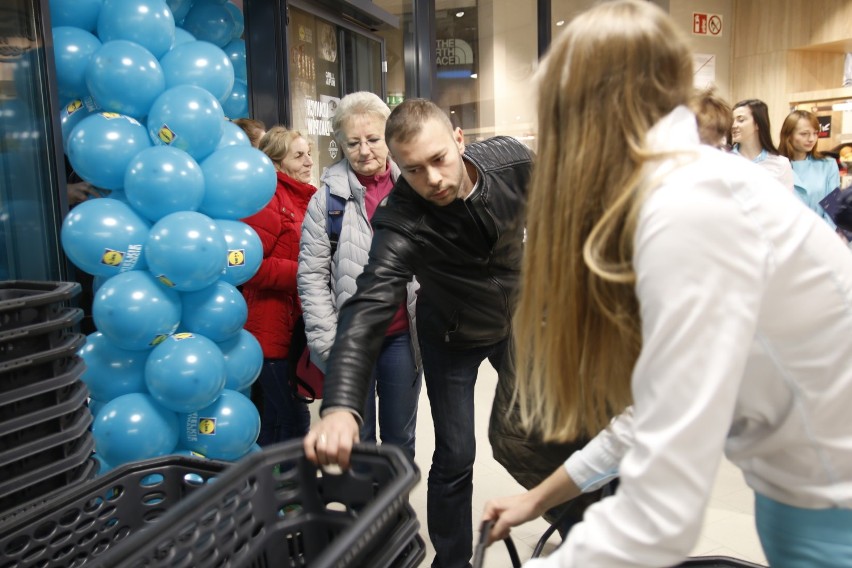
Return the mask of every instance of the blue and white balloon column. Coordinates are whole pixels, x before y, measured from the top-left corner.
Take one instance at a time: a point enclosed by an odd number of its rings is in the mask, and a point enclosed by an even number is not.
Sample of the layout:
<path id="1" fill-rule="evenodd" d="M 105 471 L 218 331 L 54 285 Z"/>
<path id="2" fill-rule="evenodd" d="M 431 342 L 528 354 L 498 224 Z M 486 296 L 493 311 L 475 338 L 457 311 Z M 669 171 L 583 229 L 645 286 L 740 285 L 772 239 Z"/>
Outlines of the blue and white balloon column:
<path id="1" fill-rule="evenodd" d="M 212 458 L 234 460 L 253 450 L 261 423 L 255 407 L 243 394 L 259 376 L 263 355 L 257 340 L 243 328 L 247 315 L 246 303 L 236 287 L 254 276 L 263 257 L 259 237 L 249 226 L 238 220 L 262 210 L 276 189 L 274 165 L 228 120 L 247 116 L 245 44 L 241 38 L 244 22 L 238 6 L 220 0 L 50 0 L 58 82 L 63 104 L 60 118 L 65 151 L 74 170 L 87 182 L 109 192 L 109 197 L 87 201 L 74 208 L 62 224 L 61 240 L 68 258 L 80 269 L 98 278 L 92 313 L 98 331 L 90 335 L 80 353 L 88 366 L 83 378 L 89 387 L 95 419 L 93 430 L 102 471 L 130 461 L 189 451 Z"/>

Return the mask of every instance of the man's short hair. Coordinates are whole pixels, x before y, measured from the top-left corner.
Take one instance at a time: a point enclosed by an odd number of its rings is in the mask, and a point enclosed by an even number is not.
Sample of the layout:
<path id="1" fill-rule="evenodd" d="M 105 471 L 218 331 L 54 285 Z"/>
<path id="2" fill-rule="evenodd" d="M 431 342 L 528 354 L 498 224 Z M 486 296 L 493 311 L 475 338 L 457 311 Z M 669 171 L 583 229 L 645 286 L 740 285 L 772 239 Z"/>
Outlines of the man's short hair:
<path id="1" fill-rule="evenodd" d="M 388 147 L 393 142 L 407 142 L 419 133 L 423 125 L 430 119 L 438 120 L 447 127 L 448 132 L 453 132 L 453 127 L 449 118 L 441 108 L 431 101 L 419 98 L 405 100 L 392 111 L 387 121 L 385 129 L 385 140 Z"/>

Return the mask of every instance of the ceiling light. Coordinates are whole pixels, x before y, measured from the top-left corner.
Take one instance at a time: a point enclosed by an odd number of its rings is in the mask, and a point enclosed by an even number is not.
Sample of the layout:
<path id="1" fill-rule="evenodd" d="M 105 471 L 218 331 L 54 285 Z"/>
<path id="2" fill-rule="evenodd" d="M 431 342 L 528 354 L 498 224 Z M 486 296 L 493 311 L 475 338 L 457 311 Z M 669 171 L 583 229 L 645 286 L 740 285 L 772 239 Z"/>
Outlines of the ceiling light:
<path id="1" fill-rule="evenodd" d="M 566 23 L 565 22 L 564 20 L 558 20 L 555 25 L 558 26 L 562 26 Z"/>
<path id="2" fill-rule="evenodd" d="M 464 11 L 460 11 L 455 14 L 457 18 L 459 18 L 463 17 L 465 13 Z"/>

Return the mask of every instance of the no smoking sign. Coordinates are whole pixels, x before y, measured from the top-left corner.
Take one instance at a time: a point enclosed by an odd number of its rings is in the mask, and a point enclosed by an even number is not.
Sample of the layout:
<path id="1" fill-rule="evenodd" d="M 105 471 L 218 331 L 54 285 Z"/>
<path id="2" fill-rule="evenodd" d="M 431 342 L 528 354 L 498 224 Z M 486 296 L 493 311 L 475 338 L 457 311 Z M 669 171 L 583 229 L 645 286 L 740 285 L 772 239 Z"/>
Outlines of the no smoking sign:
<path id="1" fill-rule="evenodd" d="M 692 28 L 693 35 L 697 35 L 715 37 L 722 36 L 723 26 L 722 14 L 702 13 L 693 13 Z"/>

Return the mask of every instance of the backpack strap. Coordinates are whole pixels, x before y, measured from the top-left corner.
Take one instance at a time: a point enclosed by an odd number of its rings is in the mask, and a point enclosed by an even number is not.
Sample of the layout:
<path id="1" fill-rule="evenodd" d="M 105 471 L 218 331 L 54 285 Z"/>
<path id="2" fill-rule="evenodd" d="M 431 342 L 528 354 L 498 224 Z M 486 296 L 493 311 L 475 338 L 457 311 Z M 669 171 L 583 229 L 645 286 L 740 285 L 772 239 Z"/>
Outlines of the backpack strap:
<path id="1" fill-rule="evenodd" d="M 331 193 L 329 186 L 326 186 L 327 212 L 327 232 L 331 246 L 331 257 L 334 257 L 342 228 L 343 219 L 345 211 L 346 199 L 337 195 Z"/>

